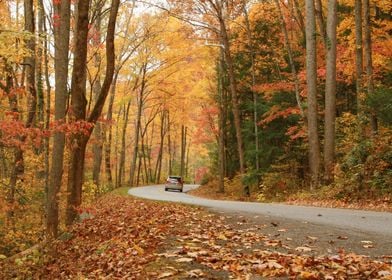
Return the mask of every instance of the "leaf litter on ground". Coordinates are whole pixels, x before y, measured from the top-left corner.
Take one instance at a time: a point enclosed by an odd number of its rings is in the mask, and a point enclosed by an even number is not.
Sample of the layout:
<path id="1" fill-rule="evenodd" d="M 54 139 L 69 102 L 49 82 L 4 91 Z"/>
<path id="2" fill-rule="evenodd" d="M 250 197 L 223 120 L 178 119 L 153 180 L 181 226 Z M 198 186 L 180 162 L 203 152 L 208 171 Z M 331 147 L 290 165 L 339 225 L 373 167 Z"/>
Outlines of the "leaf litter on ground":
<path id="1" fill-rule="evenodd" d="M 193 278 L 214 279 L 251 279 L 255 276 L 271 278 L 280 277 L 295 279 L 392 279 L 392 260 L 386 257 L 384 261 L 374 260 L 366 256 L 342 252 L 336 255 L 314 255 L 313 249 L 307 245 L 293 248 L 263 233 L 263 227 L 244 227 L 240 229 L 228 224 L 225 217 L 207 212 L 199 208 L 177 204 L 147 201 L 126 197 L 110 195 L 101 199 L 89 210 L 94 212 L 94 217 L 75 224 L 69 232 L 71 239 L 54 241 L 42 254 L 40 258 L 27 258 L 11 263 L 4 259 L 0 264 L 0 278 L 5 279 L 11 278 L 82 279 L 185 279 Z M 316 241 L 316 237 L 308 236 L 311 241 Z M 373 245 L 369 242 L 362 242 L 366 245 Z"/>

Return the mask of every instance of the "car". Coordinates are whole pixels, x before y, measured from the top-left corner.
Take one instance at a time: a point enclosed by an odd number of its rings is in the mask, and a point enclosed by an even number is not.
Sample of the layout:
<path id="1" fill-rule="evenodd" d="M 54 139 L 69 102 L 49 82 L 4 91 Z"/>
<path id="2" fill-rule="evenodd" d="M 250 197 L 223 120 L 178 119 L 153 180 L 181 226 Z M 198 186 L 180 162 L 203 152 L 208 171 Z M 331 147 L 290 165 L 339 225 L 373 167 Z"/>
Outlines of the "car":
<path id="1" fill-rule="evenodd" d="M 174 190 L 178 190 L 181 192 L 183 192 L 183 181 L 181 176 L 168 176 L 167 181 L 166 179 L 165 190 L 166 191 L 170 190 L 168 189 Z"/>

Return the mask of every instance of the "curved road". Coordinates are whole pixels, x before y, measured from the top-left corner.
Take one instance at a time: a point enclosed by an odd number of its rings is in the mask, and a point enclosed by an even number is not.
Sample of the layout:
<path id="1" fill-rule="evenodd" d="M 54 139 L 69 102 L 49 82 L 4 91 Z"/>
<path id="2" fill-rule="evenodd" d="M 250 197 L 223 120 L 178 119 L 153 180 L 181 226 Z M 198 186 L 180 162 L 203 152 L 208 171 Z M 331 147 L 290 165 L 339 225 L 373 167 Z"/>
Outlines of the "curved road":
<path id="1" fill-rule="evenodd" d="M 236 201 L 223 201 L 206 199 L 189 195 L 185 193 L 190 190 L 199 187 L 196 185 L 184 185 L 184 194 L 176 191 L 169 192 L 165 192 L 163 184 L 162 185 L 151 186 L 132 188 L 128 191 L 129 194 L 137 197 L 155 200 L 168 201 L 183 203 L 202 206 L 216 210 L 224 211 L 234 213 L 249 213 L 259 215 L 267 215 L 272 217 L 289 219 L 330 226 L 338 228 L 355 230 L 365 233 L 373 233 L 380 234 L 392 239 L 392 213 L 368 211 L 343 209 L 323 208 L 319 207 L 297 206 L 274 203 L 240 202 Z"/>

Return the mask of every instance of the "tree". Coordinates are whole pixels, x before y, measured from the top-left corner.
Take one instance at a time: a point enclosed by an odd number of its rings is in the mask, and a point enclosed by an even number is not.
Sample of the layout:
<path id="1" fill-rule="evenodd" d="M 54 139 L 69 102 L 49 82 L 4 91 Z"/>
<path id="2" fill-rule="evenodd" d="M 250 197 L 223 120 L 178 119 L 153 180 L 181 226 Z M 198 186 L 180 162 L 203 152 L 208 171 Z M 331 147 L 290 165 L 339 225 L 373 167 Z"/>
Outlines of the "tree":
<path id="1" fill-rule="evenodd" d="M 114 72 L 115 60 L 115 54 L 114 41 L 116 20 L 120 2 L 119 0 L 112 0 L 107 30 L 106 41 L 106 67 L 105 76 L 100 93 L 96 100 L 95 104 L 90 115 L 86 119 L 86 109 L 87 103 L 85 95 L 86 91 L 86 70 L 85 68 L 87 57 L 88 19 L 88 15 L 90 6 L 88 1 L 79 1 L 78 6 L 75 48 L 74 59 L 74 66 L 72 75 L 71 92 L 71 118 L 73 122 L 83 129 L 75 133 L 72 138 L 68 180 L 68 192 L 66 224 L 70 226 L 77 216 L 77 208 L 81 205 L 82 199 L 82 190 L 84 171 L 84 166 L 86 147 L 88 141 L 91 135 L 93 126 L 95 125 L 101 113 L 112 82 Z"/>
<path id="2" fill-rule="evenodd" d="M 364 21 L 363 25 L 364 33 L 364 52 L 366 72 L 366 76 L 367 92 L 368 96 L 374 95 L 374 88 L 373 65 L 372 50 L 371 27 L 370 3 L 370 0 L 363 0 L 363 13 Z M 370 121 L 373 135 L 376 135 L 378 132 L 378 125 L 377 118 L 374 112 L 370 112 Z"/>
<path id="3" fill-rule="evenodd" d="M 28 98 L 28 109 L 27 118 L 25 123 L 25 127 L 28 128 L 32 127 L 35 119 L 37 99 L 35 80 L 35 40 L 34 36 L 35 28 L 35 24 L 33 0 L 24 0 L 24 13 L 25 17 L 24 30 L 29 33 L 29 34 L 26 40 L 26 46 L 29 52 L 29 54 L 24 58 L 25 72 L 25 76 L 26 82 L 25 87 Z M 7 198 L 10 208 L 7 213 L 8 219 L 13 223 L 15 196 L 18 181 L 20 177 L 24 172 L 24 151 L 20 146 L 14 148 L 14 162 L 9 184 L 8 198 Z M 14 83 L 8 80 L 7 85 L 9 87 L 8 92 L 11 108 L 12 111 L 16 113 L 16 120 L 19 120 L 18 100 L 10 91 Z M 26 141 L 26 135 L 19 137 L 22 144 Z"/>
<path id="4" fill-rule="evenodd" d="M 308 126 L 309 159 L 311 182 L 310 181 L 311 188 L 317 187 L 319 183 L 320 153 L 318 130 L 317 89 L 317 75 L 316 52 L 316 32 L 315 15 L 314 0 L 306 0 L 305 5 L 306 3 L 306 74 L 307 90 L 308 110 L 307 114 Z"/>
<path id="5" fill-rule="evenodd" d="M 56 2 L 54 6 L 55 19 L 53 28 L 54 30 L 55 58 L 55 82 L 54 119 L 57 125 L 63 124 L 65 121 L 68 91 L 67 87 L 68 77 L 68 61 L 70 29 L 70 0 L 63 0 L 60 2 Z M 51 158 L 52 164 L 50 170 L 47 200 L 46 234 L 51 238 L 56 238 L 58 233 L 59 213 L 58 204 L 59 192 L 62 182 L 64 154 L 65 140 L 65 135 L 63 131 L 59 130 L 54 133 L 53 140 L 53 146 Z"/>
<path id="6" fill-rule="evenodd" d="M 324 149 L 324 161 L 325 179 L 326 183 L 330 183 L 333 179 L 333 170 L 335 158 L 335 129 L 336 107 L 336 39 L 337 17 L 337 0 L 329 0 L 328 3 L 327 30 L 327 42 L 326 73 L 325 105 L 325 126 Z"/>

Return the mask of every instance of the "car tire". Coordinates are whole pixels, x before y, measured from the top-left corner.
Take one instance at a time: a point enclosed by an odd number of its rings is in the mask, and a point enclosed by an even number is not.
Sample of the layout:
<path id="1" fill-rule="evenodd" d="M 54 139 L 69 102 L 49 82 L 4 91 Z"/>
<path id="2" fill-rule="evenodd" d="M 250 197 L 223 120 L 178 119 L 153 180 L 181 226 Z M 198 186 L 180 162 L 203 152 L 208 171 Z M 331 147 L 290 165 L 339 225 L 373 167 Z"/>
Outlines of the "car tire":
<path id="1" fill-rule="evenodd" d="M 181 192 L 183 192 L 183 189 L 178 190 Z"/>
<path id="2" fill-rule="evenodd" d="M 165 191 L 168 191 L 168 188 L 165 188 Z"/>

